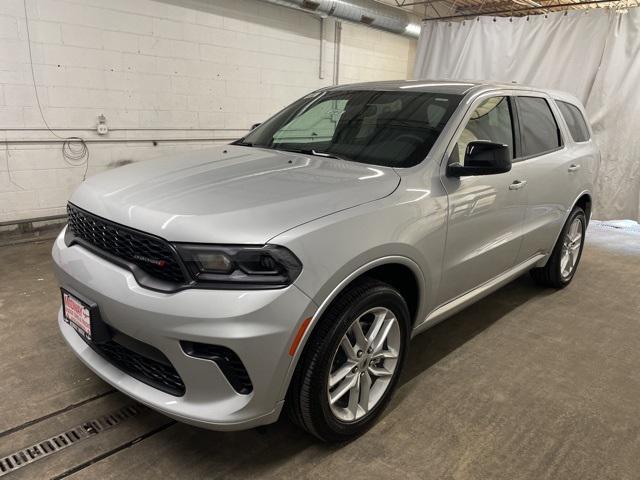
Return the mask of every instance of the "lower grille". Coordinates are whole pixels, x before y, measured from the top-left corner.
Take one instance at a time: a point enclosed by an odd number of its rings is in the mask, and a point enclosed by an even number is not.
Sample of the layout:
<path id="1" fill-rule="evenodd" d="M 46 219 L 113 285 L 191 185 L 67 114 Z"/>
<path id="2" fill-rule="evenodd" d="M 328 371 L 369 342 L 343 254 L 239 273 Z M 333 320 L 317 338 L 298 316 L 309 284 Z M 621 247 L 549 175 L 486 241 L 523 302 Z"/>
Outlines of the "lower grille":
<path id="1" fill-rule="evenodd" d="M 87 342 L 93 349 L 111 363 L 121 370 L 140 381 L 166 393 L 176 396 L 182 396 L 185 392 L 185 386 L 183 380 L 167 358 L 157 349 L 145 344 L 145 348 L 149 351 L 153 350 L 153 356 L 159 360 L 149 358 L 127 348 L 112 340 L 102 343 Z"/>

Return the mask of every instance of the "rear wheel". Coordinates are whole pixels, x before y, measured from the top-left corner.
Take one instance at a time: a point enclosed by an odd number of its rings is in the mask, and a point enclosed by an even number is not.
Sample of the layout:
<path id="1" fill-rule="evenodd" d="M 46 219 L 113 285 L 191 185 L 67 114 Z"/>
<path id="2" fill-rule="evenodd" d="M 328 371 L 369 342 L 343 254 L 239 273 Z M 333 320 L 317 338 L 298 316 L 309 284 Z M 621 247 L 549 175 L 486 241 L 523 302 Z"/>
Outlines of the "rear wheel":
<path id="1" fill-rule="evenodd" d="M 543 285 L 558 288 L 563 288 L 570 283 L 577 269 L 580 260 L 584 242 L 586 227 L 586 216 L 581 207 L 575 207 L 568 219 L 558 239 L 551 256 L 544 267 L 531 269 L 531 274 L 535 281 Z"/>
<path id="2" fill-rule="evenodd" d="M 405 301 L 398 291 L 383 282 L 367 278 L 340 295 L 325 312 L 306 345 L 292 381 L 287 402 L 294 421 L 317 437 L 325 441 L 346 441 L 362 433 L 371 426 L 388 402 L 395 387 L 405 359 L 409 337 L 409 312 Z"/>

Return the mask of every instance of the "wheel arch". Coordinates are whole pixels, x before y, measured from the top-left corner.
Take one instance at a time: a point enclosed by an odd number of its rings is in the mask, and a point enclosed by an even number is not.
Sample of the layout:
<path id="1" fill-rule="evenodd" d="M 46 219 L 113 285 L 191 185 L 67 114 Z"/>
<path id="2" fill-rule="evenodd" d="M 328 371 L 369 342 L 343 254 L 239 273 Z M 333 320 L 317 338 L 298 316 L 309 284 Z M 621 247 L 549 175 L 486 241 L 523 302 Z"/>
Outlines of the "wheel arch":
<path id="1" fill-rule="evenodd" d="M 546 257 L 536 264 L 537 267 L 544 267 L 551 256 L 553 250 L 553 246 L 555 246 L 566 223 L 568 218 L 575 207 L 579 206 L 584 210 L 588 225 L 590 219 L 592 207 L 592 195 L 590 191 L 584 190 L 578 195 L 577 195 L 570 208 L 565 213 L 560 229 L 554 239 L 551 250 Z"/>
<path id="2" fill-rule="evenodd" d="M 585 191 L 579 196 L 572 206 L 571 210 L 577 206 L 580 206 L 584 211 L 586 216 L 587 224 L 588 225 L 591 216 L 592 208 L 592 197 L 590 192 Z"/>
<path id="3" fill-rule="evenodd" d="M 285 396 L 298 363 L 303 354 L 308 341 L 323 314 L 340 293 L 362 278 L 369 276 L 385 282 L 398 289 L 407 302 L 411 315 L 412 327 L 414 327 L 425 304 L 426 288 L 424 276 L 418 264 L 406 256 L 385 256 L 369 262 L 350 273 L 326 296 L 312 317 L 298 345 L 288 370 L 281 396 Z"/>

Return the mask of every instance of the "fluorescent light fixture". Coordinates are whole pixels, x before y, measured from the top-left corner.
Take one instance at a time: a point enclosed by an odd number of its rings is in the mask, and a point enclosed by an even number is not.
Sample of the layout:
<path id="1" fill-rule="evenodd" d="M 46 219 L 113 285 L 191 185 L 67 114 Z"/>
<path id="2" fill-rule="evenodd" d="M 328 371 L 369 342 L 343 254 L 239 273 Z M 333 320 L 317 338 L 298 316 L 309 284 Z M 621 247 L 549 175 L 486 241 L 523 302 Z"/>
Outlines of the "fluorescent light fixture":
<path id="1" fill-rule="evenodd" d="M 419 36 L 421 31 L 421 27 L 419 24 L 413 23 L 409 23 L 405 28 L 405 33 L 412 35 Z"/>

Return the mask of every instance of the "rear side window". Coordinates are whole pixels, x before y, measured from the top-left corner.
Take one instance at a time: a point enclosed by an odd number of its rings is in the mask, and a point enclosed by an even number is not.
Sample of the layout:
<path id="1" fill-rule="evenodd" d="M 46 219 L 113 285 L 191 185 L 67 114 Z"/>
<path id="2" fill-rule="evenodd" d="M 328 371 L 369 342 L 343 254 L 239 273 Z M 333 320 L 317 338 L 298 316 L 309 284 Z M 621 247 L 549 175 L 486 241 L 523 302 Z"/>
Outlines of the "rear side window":
<path id="1" fill-rule="evenodd" d="M 517 109 L 520 126 L 521 138 L 522 157 L 529 157 L 543 154 L 559 148 L 562 144 L 558 126 L 548 103 L 545 98 L 533 97 L 517 97 Z"/>
<path id="2" fill-rule="evenodd" d="M 585 120 L 579 108 L 569 103 L 561 101 L 556 101 L 557 104 L 562 115 L 566 122 L 572 137 L 575 142 L 581 142 L 588 141 L 590 137 L 589 131 Z"/>

